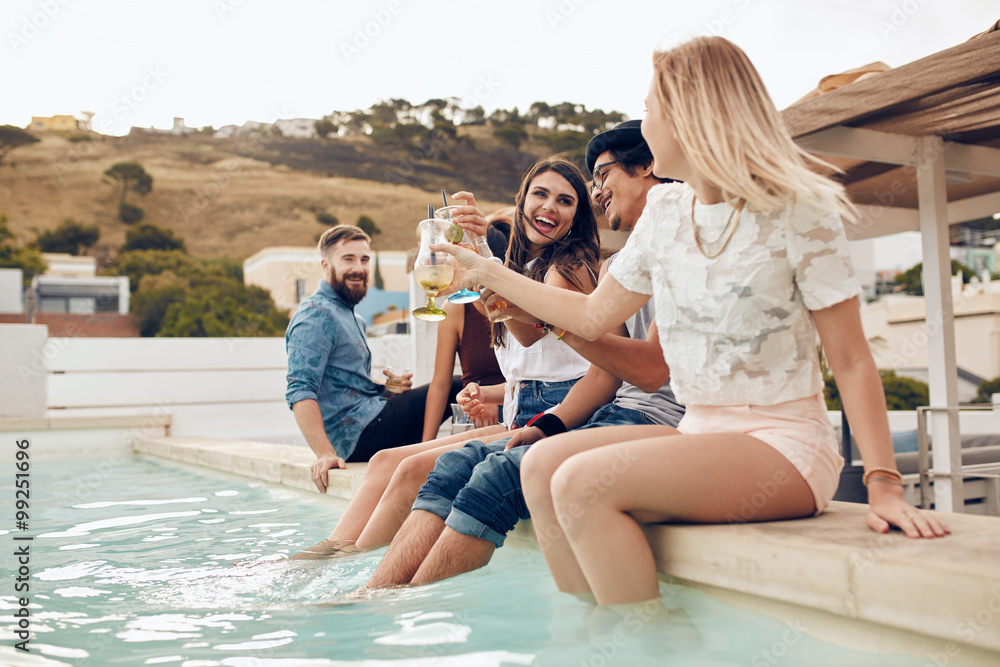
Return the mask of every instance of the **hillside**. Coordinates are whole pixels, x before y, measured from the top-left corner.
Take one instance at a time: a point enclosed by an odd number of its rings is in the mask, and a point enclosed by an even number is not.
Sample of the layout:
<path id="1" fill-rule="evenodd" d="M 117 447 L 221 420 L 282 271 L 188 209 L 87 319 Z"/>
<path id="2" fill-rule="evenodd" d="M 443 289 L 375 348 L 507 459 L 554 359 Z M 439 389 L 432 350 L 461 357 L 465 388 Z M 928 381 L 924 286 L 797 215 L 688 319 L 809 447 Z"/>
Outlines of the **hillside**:
<path id="1" fill-rule="evenodd" d="M 92 253 L 104 259 L 123 243 L 127 227 L 116 219 L 118 189 L 102 180 L 103 172 L 118 162 L 139 162 L 154 178 L 152 193 L 144 197 L 129 195 L 129 202 L 145 209 L 145 221 L 172 230 L 184 240 L 191 255 L 243 259 L 265 247 L 277 245 L 312 245 L 324 227 L 316 221 L 316 213 L 330 213 L 342 222 L 354 223 L 361 214 L 369 215 L 383 231 L 376 239 L 376 248 L 405 249 L 414 245 L 414 225 L 426 215 L 427 204 L 441 205 L 440 189 L 468 188 L 481 195 L 479 204 L 486 213 L 511 204 L 520 173 L 533 160 L 533 154 L 499 146 L 489 137 L 416 147 L 374 143 L 367 137 L 319 140 L 291 139 L 280 137 L 216 139 L 205 135 L 172 136 L 135 133 L 127 137 L 97 137 L 92 141 L 71 142 L 55 134 L 42 135 L 40 142 L 13 150 L 0 165 L 0 212 L 9 216 L 10 227 L 23 243 L 31 243 L 39 232 L 57 227 L 66 217 L 101 227 L 101 239 Z M 528 146 L 536 155 L 548 152 L 544 148 Z"/>

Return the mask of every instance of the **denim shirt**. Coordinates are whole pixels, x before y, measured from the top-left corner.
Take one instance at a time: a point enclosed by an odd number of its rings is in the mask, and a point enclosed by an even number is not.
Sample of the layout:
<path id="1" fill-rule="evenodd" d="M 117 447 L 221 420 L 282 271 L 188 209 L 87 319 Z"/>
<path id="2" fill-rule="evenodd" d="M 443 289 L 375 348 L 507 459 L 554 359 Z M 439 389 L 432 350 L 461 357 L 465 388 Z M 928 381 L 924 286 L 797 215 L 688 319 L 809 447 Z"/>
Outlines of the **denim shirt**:
<path id="1" fill-rule="evenodd" d="M 291 319 L 285 336 L 288 361 L 286 400 L 290 408 L 299 401 L 312 398 L 318 402 L 327 435 L 337 454 L 346 460 L 353 453 L 363 429 L 381 412 L 386 402 L 382 387 L 371 380 L 371 354 L 362 325 L 354 313 L 353 306 L 336 293 L 327 281 L 321 280 L 317 291 L 301 303 Z"/>

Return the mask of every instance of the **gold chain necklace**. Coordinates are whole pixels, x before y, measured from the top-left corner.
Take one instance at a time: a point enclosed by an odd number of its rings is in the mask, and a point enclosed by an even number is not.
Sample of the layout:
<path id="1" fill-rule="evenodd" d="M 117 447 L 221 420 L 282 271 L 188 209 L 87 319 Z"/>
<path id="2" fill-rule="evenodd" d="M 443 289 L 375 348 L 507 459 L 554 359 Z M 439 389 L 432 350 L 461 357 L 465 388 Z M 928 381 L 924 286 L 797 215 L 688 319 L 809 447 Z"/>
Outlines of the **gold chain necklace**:
<path id="1" fill-rule="evenodd" d="M 738 224 L 745 203 L 742 199 L 740 203 L 730 215 L 725 227 L 717 238 L 707 242 L 711 246 L 716 245 L 724 236 L 726 237 L 721 247 L 717 252 L 710 254 L 705 251 L 696 225 L 694 216 L 695 208 L 696 196 L 692 195 L 691 212 L 690 214 L 692 229 L 697 248 L 703 256 L 709 259 L 713 259 L 719 256 L 725 250 L 734 234 Z"/>

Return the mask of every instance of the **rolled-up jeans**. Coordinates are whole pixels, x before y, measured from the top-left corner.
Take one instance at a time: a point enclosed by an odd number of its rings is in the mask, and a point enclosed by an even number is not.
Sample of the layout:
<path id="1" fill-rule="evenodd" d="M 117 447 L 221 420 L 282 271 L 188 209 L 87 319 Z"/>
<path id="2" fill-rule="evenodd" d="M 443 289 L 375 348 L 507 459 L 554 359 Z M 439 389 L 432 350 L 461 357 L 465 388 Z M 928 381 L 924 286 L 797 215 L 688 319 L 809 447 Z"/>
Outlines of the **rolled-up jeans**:
<path id="1" fill-rule="evenodd" d="M 442 518 L 447 526 L 460 533 L 493 542 L 498 548 L 503 545 L 506 535 L 516 524 L 518 520 L 530 518 L 520 482 L 520 463 L 529 446 L 517 447 L 504 451 L 508 437 L 488 444 L 473 440 L 462 448 L 441 454 L 411 508 L 430 512 Z M 607 426 L 648 424 L 652 421 L 642 412 L 609 404 L 599 409 L 587 424 L 575 430 Z"/>

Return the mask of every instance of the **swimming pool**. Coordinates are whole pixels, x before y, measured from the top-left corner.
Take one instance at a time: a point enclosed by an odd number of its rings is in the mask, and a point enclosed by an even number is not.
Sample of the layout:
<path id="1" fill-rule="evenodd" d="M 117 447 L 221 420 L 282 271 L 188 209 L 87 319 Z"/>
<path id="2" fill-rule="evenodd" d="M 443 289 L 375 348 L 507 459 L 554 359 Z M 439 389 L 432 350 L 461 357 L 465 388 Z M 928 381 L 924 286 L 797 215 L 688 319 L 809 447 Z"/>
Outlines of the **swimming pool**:
<path id="1" fill-rule="evenodd" d="M 511 546 L 499 550 L 490 565 L 479 571 L 425 587 L 398 589 L 368 600 L 349 600 L 343 595 L 361 586 L 373 572 L 383 550 L 339 560 L 289 561 L 286 556 L 325 537 L 346 503 L 148 457 L 45 460 L 32 471 L 31 654 L 18 653 L 9 639 L 0 646 L 0 663 L 15 665 L 146 665 L 268 667 L 358 665 L 432 665 L 486 667 L 505 665 L 797 665 L 922 665 L 919 659 L 853 651 L 812 639 L 807 622 L 783 622 L 732 607 L 705 593 L 669 583 L 661 584 L 669 618 L 655 622 L 639 614 L 625 619 L 557 592 L 539 551 Z M 4 638 L 12 636 L 13 585 L 2 596 Z M 8 573 L 14 570 L 9 555 L 3 562 Z"/>

